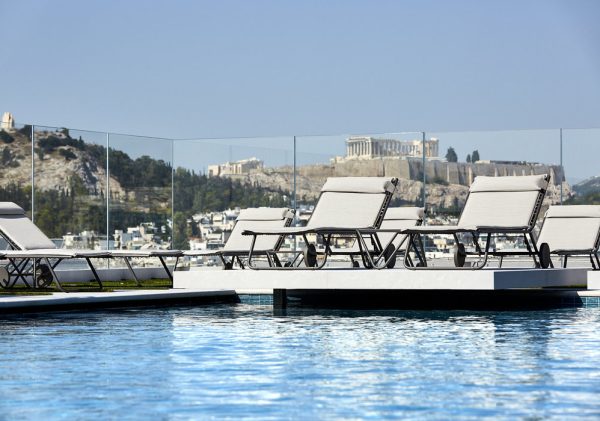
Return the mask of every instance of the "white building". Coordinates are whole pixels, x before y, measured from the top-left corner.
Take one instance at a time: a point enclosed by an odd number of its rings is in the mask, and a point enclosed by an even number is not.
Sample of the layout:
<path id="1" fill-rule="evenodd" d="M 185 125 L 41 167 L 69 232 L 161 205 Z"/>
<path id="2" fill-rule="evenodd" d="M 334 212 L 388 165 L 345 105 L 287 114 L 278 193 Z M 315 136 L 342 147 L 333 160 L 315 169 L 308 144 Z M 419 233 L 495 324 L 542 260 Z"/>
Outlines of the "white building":
<path id="1" fill-rule="evenodd" d="M 208 165 L 208 176 L 211 177 L 224 176 L 239 175 L 243 175 L 248 173 L 252 170 L 258 169 L 262 169 L 264 165 L 263 161 L 260 160 L 254 157 L 251 158 L 232 162 L 227 162 L 223 164 Z"/>
<path id="2" fill-rule="evenodd" d="M 346 142 L 346 156 L 339 160 L 370 159 L 375 159 L 385 157 L 412 157 L 421 158 L 423 155 L 423 140 L 414 140 L 406 141 L 393 139 L 379 138 L 368 136 L 350 136 Z M 428 158 L 437 158 L 439 154 L 439 140 L 435 138 L 425 140 L 425 156 Z"/>
<path id="3" fill-rule="evenodd" d="M 9 112 L 5 112 L 2 114 L 2 118 L 0 122 L 0 129 L 6 130 L 10 130 L 14 129 L 15 124 L 13 115 Z"/>

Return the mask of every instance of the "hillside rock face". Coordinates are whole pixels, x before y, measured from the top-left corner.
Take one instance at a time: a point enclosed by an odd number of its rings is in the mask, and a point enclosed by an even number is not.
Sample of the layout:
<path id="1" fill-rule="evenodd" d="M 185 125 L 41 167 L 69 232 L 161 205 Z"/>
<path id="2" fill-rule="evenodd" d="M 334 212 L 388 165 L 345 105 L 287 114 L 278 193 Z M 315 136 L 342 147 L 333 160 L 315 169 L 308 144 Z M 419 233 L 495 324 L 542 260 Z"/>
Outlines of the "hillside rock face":
<path id="1" fill-rule="evenodd" d="M 573 191 L 579 195 L 584 195 L 592 193 L 600 192 L 600 176 L 594 176 L 578 183 L 573 186 Z"/>
<path id="2" fill-rule="evenodd" d="M 40 154 L 37 148 L 34 156 L 35 186 L 37 190 L 45 191 L 54 190 L 68 190 L 71 180 L 74 175 L 78 176 L 86 190 L 92 195 L 98 195 L 107 191 L 106 174 L 106 168 L 99 164 L 96 159 L 87 152 L 72 146 L 59 146 L 51 152 Z M 2 156 L 2 165 L 0 165 L 0 187 L 6 187 L 11 184 L 23 186 L 31 185 L 32 163 L 32 157 L 31 142 L 29 136 L 18 131 L 5 132 L 4 138 L 0 143 L 0 152 Z M 54 132 L 36 132 L 36 143 L 51 137 L 66 139 L 65 134 Z M 118 180 L 110 176 L 110 191 L 115 196 L 122 196 L 124 192 Z M 7 141 L 6 133 L 11 137 L 12 141 Z"/>
<path id="3" fill-rule="evenodd" d="M 443 209 L 459 209 L 463 207 L 471 184 L 476 176 L 481 175 L 493 176 L 550 174 L 551 182 L 545 200 L 546 205 L 560 202 L 560 189 L 562 184 L 564 198 L 569 197 L 571 193 L 570 186 L 566 183 L 561 166 L 539 164 L 489 163 L 450 163 L 438 161 L 427 161 L 425 167 L 427 184 L 426 193 L 428 206 Z M 404 203 L 421 203 L 423 184 L 423 163 L 419 160 L 389 158 L 385 159 L 348 161 L 339 163 L 303 166 L 298 168 L 296 180 L 298 201 L 312 202 L 316 200 L 322 186 L 328 177 L 337 176 L 382 176 L 399 178 L 399 185 L 394 197 Z M 247 175 L 236 176 L 238 179 L 270 189 L 282 189 L 291 191 L 293 187 L 293 168 L 288 166 L 251 171 Z"/>

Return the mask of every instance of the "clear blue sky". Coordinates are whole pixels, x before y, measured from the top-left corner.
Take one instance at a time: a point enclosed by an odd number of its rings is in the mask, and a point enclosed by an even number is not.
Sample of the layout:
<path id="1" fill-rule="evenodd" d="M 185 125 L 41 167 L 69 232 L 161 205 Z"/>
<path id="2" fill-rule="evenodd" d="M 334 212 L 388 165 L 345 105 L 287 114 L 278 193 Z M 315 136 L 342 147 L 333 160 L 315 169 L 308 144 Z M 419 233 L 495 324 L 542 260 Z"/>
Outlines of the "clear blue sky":
<path id="1" fill-rule="evenodd" d="M 452 1 L 448 0 L 380 1 L 325 0 L 222 1 L 0 0 L 0 42 L 2 46 L 0 65 L 0 111 L 12 111 L 18 122 L 180 138 L 223 136 L 271 136 L 297 134 L 375 133 L 420 130 L 440 131 L 572 127 L 600 127 L 600 0 Z"/>

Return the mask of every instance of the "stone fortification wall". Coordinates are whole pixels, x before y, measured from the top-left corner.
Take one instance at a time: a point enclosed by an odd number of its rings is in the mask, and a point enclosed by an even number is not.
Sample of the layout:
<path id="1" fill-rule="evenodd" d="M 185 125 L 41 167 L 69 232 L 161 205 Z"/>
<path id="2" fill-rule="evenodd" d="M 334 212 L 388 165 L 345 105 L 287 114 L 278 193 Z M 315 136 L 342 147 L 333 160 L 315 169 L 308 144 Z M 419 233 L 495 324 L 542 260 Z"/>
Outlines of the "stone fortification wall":
<path id="1" fill-rule="evenodd" d="M 561 182 L 565 197 L 570 196 L 570 186 L 565 182 L 564 173 L 560 166 L 539 164 L 467 163 L 451 163 L 439 161 L 427 161 L 425 167 L 427 182 L 427 204 L 431 207 L 449 209 L 460 209 L 464 205 L 469 187 L 477 175 L 496 176 L 517 175 L 551 174 L 551 183 L 545 200 L 546 204 L 559 203 Z M 318 197 L 320 189 L 329 176 L 379 176 L 396 177 L 400 179 L 395 198 L 407 203 L 421 203 L 422 197 L 423 162 L 418 159 L 404 159 L 385 158 L 369 160 L 353 160 L 339 163 L 307 165 L 298 168 L 297 185 L 298 201 L 313 201 Z M 259 171 L 253 171 L 242 178 L 249 182 L 273 189 L 291 187 L 293 182 L 293 170 L 291 166 L 275 168 L 265 168 Z"/>
<path id="2" fill-rule="evenodd" d="M 564 181 L 564 173 L 561 167 L 556 165 L 534 164 L 476 163 L 452 163 L 440 161 L 426 161 L 425 168 L 427 180 L 466 186 L 470 186 L 477 175 L 494 176 L 550 174 L 552 183 L 558 185 Z M 332 169 L 331 173 L 340 176 L 393 176 L 403 179 L 419 181 L 423 180 L 423 162 L 418 159 L 396 159 L 390 158 L 365 161 L 350 161 L 332 164 Z M 308 170 L 315 166 L 303 167 Z"/>

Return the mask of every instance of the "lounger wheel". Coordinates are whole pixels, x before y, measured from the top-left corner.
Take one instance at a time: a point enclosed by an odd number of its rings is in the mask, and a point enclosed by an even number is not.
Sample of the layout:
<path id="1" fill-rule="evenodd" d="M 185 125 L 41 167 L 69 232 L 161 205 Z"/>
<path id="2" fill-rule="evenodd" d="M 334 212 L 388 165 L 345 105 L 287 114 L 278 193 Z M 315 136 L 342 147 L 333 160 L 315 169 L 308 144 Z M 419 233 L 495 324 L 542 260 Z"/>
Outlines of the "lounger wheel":
<path id="1" fill-rule="evenodd" d="M 465 249 L 464 244 L 458 242 L 454 248 L 454 261 L 455 267 L 464 267 L 466 259 L 466 253 Z"/>
<path id="2" fill-rule="evenodd" d="M 550 248 L 548 244 L 546 243 L 542 243 L 539 248 L 539 263 L 541 268 L 545 269 L 551 266 L 551 257 Z"/>
<path id="3" fill-rule="evenodd" d="M 233 269 L 233 261 L 229 262 L 225 262 L 223 268 L 225 270 L 229 270 Z"/>
<path id="4" fill-rule="evenodd" d="M 316 248 L 314 244 L 308 244 L 306 248 L 304 250 L 304 262 L 307 267 L 316 267 L 317 265 L 317 253 Z"/>
<path id="5" fill-rule="evenodd" d="M 10 279 L 10 276 L 6 267 L 0 267 L 0 287 L 4 288 L 8 288 Z"/>
<path id="6" fill-rule="evenodd" d="M 390 269 L 394 268 L 396 263 L 396 249 L 393 244 L 389 244 L 384 251 L 383 256 L 384 258 L 386 263 L 386 267 Z"/>
<path id="7" fill-rule="evenodd" d="M 360 266 L 359 262 L 355 261 L 352 261 L 352 267 L 355 268 L 359 268 Z"/>
<path id="8" fill-rule="evenodd" d="M 35 275 L 36 283 L 39 288 L 44 288 L 49 287 L 53 280 L 53 277 L 49 267 L 45 264 L 40 264 L 36 266 Z"/>

